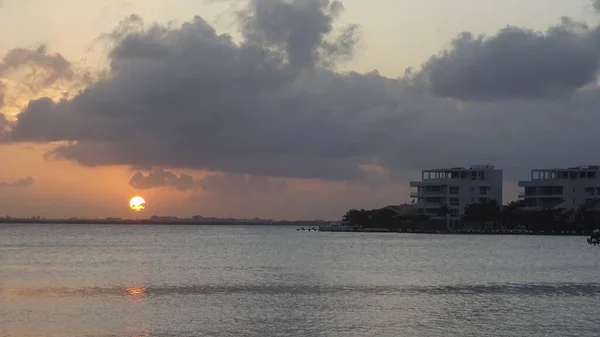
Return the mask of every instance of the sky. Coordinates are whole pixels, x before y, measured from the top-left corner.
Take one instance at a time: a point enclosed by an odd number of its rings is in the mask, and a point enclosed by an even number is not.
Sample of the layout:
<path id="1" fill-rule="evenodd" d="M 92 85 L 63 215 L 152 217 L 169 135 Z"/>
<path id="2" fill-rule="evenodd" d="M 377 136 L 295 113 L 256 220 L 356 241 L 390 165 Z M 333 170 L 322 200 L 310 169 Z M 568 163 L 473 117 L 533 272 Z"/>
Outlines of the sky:
<path id="1" fill-rule="evenodd" d="M 339 219 L 349 208 L 372 208 L 409 202 L 409 181 L 419 178 L 421 169 L 491 163 L 505 171 L 505 202 L 517 197 L 516 181 L 526 179 L 531 168 L 598 164 L 597 130 L 600 101 L 597 74 L 600 58 L 600 1 L 580 0 L 432 0 L 410 1 L 388 0 L 237 0 L 106 0 L 0 0 L 0 31 L 4 31 L 0 46 L 0 215 L 58 217 L 133 217 L 150 215 L 256 217 L 279 219 Z M 143 215 L 131 212 L 127 201 L 138 194 L 148 201 Z"/>

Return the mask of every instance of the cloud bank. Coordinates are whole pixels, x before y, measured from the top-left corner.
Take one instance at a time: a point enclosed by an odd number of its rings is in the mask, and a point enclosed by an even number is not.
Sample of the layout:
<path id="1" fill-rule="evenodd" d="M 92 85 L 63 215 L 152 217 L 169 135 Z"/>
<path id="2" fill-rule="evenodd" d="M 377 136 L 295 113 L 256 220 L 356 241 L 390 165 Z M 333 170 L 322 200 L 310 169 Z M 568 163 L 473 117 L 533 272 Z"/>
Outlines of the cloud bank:
<path id="1" fill-rule="evenodd" d="M 219 171 L 238 177 L 304 178 L 369 183 L 378 172 L 389 180 L 404 181 L 413 171 L 431 167 L 492 163 L 507 170 L 506 178 L 516 178 L 531 167 L 576 165 L 592 162 L 600 155 L 595 140 L 600 95 L 596 84 L 600 48 L 599 29 L 566 18 L 543 33 L 520 27 L 507 27 L 492 36 L 461 33 L 448 48 L 433 56 L 420 68 L 401 78 L 387 78 L 376 73 L 338 72 L 335 65 L 351 58 L 360 33 L 359 27 L 335 25 L 344 8 L 339 1 L 318 1 L 252 0 L 238 18 L 243 40 L 235 43 L 231 36 L 219 33 L 198 15 L 177 28 L 145 23 L 139 16 L 131 16 L 106 37 L 111 41 L 109 76 L 93 83 L 73 97 L 55 101 L 47 97 L 31 101 L 12 124 L 4 127 L 3 142 L 66 142 L 56 148 L 51 155 L 87 166 L 126 165 Z M 130 182 L 135 188 L 170 187 L 184 190 L 197 183 L 193 177 L 160 171 L 136 174 Z M 209 179 L 200 184 L 209 189 L 219 184 Z M 60 62 L 47 64 L 53 69 L 63 69 Z"/>
<path id="2" fill-rule="evenodd" d="M 576 90 L 595 82 L 600 59 L 600 32 L 597 27 L 592 30 L 586 25 L 564 17 L 561 24 L 551 27 L 544 33 L 516 27 L 506 27 L 492 37 L 479 36 L 475 37 L 470 33 L 463 33 L 453 41 L 451 49 L 431 58 L 424 66 L 424 74 L 430 82 L 432 91 L 435 95 L 465 100 L 498 100 L 516 98 L 526 99 L 531 98 L 553 99 L 570 95 Z"/>

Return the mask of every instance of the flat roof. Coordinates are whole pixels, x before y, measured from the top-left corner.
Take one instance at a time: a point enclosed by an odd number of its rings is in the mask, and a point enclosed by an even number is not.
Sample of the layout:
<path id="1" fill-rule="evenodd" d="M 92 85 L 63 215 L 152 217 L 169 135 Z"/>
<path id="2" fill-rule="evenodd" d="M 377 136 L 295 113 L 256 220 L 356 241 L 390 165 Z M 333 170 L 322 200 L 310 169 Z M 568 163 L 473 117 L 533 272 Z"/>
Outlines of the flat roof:
<path id="1" fill-rule="evenodd" d="M 494 169 L 496 168 L 492 165 L 472 165 L 469 167 L 454 167 L 442 168 L 426 169 L 422 171 L 461 171 L 466 170 L 464 171 L 473 170 L 477 170 L 486 169 L 491 170 L 489 169 Z"/>
<path id="2" fill-rule="evenodd" d="M 600 170 L 600 165 L 587 165 L 583 166 L 579 166 L 564 168 L 550 168 L 542 169 L 540 168 L 532 169 L 532 171 L 567 171 L 572 170 L 576 171 L 587 170 L 591 170 L 593 171 Z"/>

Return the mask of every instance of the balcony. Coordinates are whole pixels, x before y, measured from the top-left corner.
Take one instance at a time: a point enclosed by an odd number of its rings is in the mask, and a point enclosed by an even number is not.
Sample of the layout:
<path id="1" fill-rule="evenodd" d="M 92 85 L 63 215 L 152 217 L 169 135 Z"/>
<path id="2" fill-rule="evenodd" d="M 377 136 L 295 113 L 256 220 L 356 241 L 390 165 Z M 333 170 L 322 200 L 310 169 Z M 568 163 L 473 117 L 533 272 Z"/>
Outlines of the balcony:
<path id="1" fill-rule="evenodd" d="M 539 199 L 562 199 L 564 195 L 560 194 L 541 194 L 537 193 L 533 194 L 527 194 L 522 192 L 518 194 L 518 198 L 523 199 L 528 199 L 532 198 Z"/>
<path id="2" fill-rule="evenodd" d="M 428 198 L 426 197 L 439 198 L 446 197 L 448 192 L 444 191 L 434 191 L 432 192 L 411 192 L 410 194 L 410 198 Z"/>
<path id="3" fill-rule="evenodd" d="M 431 180 L 415 181 L 411 181 L 409 185 L 412 187 L 432 186 L 440 185 L 444 185 L 448 184 L 448 179 L 429 179 Z"/>
<path id="4" fill-rule="evenodd" d="M 430 202 L 428 203 L 421 203 L 417 204 L 419 208 L 434 208 L 438 209 L 439 208 L 447 205 L 446 203 L 442 202 L 438 203 Z"/>

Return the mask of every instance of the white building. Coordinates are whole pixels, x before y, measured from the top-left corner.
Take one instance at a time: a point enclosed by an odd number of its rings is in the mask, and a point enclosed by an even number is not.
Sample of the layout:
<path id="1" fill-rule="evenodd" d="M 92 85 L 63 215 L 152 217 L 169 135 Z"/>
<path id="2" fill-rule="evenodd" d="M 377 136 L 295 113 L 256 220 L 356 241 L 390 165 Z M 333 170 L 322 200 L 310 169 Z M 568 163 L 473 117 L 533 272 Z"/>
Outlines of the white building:
<path id="1" fill-rule="evenodd" d="M 584 204 L 596 201 L 600 201 L 600 166 L 580 166 L 576 167 L 557 169 L 535 169 L 531 171 L 531 180 L 527 181 L 519 181 L 518 185 L 525 190 L 519 194 L 519 198 L 523 199 L 528 207 L 533 209 L 558 208 L 567 210 L 574 209 Z"/>
<path id="2" fill-rule="evenodd" d="M 441 220 L 447 219 L 446 228 L 456 228 L 460 223 L 466 206 L 473 203 L 495 200 L 502 206 L 502 170 L 496 169 L 491 165 L 475 165 L 468 168 L 461 167 L 438 169 L 422 170 L 422 181 L 410 181 L 410 187 L 416 187 L 418 191 L 411 193 L 410 197 L 416 199 L 416 205 L 419 211 L 435 219 Z M 449 212 L 447 217 L 439 212 L 443 206 L 448 206 Z"/>

